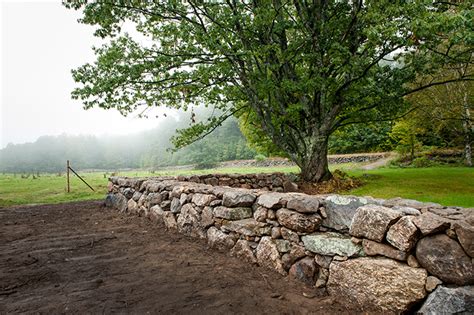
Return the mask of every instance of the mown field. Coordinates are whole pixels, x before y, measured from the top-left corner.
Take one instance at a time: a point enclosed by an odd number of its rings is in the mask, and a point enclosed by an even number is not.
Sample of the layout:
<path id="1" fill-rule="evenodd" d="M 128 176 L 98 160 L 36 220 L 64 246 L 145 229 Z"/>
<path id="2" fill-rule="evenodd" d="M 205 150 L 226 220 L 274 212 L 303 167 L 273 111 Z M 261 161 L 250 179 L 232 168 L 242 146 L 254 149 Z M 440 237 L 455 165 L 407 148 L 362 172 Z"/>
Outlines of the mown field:
<path id="1" fill-rule="evenodd" d="M 350 164 L 331 165 L 331 169 L 342 169 L 351 175 L 359 178 L 364 182 L 364 186 L 342 193 L 363 196 L 369 195 L 380 198 L 390 198 L 398 196 L 423 201 L 431 201 L 446 205 L 469 207 L 474 207 L 474 168 L 458 167 L 404 168 L 382 168 L 371 170 L 363 170 L 359 168 L 359 164 Z M 106 193 L 107 177 L 104 173 L 84 173 L 79 173 L 97 192 L 93 192 L 75 176 L 71 176 L 71 193 L 66 193 L 66 179 L 65 174 L 40 174 L 40 178 L 23 178 L 19 175 L 7 174 L 0 175 L 0 206 L 28 204 L 57 203 L 71 201 L 102 199 Z M 223 173 L 293 172 L 298 173 L 297 167 L 243 167 L 239 168 L 225 168 L 206 170 L 183 170 L 161 171 L 153 173 L 142 171 L 130 171 L 118 173 L 121 176 L 150 176 L 188 174 Z"/>

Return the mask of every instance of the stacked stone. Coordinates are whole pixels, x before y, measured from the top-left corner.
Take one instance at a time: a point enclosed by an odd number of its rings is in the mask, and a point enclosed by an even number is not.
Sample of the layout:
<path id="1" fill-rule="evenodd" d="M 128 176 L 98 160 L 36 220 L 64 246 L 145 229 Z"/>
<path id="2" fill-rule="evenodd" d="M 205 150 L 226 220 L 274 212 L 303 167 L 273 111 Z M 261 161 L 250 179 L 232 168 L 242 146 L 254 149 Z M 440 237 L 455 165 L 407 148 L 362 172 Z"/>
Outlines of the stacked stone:
<path id="1" fill-rule="evenodd" d="M 167 176 L 148 178 L 131 178 L 111 177 L 110 179 L 113 184 L 123 183 L 141 181 L 152 179 L 156 181 L 171 180 L 176 180 L 182 182 L 191 182 L 211 185 L 214 186 L 225 186 L 237 188 L 256 189 L 260 189 L 270 191 L 282 192 L 297 191 L 299 187 L 287 177 L 284 173 L 275 172 L 277 173 L 245 174 L 213 174 L 203 175 L 181 176 Z M 125 185 L 118 185 L 123 187 Z"/>
<path id="2" fill-rule="evenodd" d="M 474 306 L 474 273 L 472 263 L 474 251 L 474 209 L 444 208 L 438 204 L 426 203 L 398 198 L 387 200 L 336 195 L 324 196 L 311 196 L 299 193 L 270 192 L 262 190 L 214 186 L 180 178 L 169 177 L 157 179 L 112 178 L 106 203 L 124 212 L 145 216 L 169 229 L 175 229 L 184 234 L 205 239 L 211 247 L 226 250 L 248 262 L 269 268 L 311 286 L 326 287 L 330 294 L 341 295 L 367 309 L 388 312 L 404 312 L 423 301 L 431 291 L 420 311 L 428 313 L 441 305 L 455 307 L 451 309 L 438 309 L 439 312 L 470 312 Z M 456 299 L 454 306 L 439 301 Z M 215 178 L 211 176 L 199 180 Z"/>

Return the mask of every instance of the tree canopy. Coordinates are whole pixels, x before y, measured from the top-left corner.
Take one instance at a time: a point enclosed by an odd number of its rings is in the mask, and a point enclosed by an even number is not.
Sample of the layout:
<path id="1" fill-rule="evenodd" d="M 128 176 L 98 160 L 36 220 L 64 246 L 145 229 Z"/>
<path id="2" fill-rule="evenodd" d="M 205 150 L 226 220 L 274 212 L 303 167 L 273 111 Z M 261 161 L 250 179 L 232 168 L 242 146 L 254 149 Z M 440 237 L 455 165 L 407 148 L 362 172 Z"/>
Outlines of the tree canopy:
<path id="1" fill-rule="evenodd" d="M 217 109 L 221 112 L 180 132 L 173 142 L 179 147 L 191 143 L 212 131 L 228 117 L 246 115 L 257 129 L 301 168 L 303 180 L 318 181 L 330 178 L 327 162 L 328 138 L 335 130 L 349 124 L 388 120 L 407 110 L 402 97 L 413 91 L 440 84 L 445 81 L 431 81 L 422 86 L 407 85 L 420 73 L 428 74 L 443 65 L 461 60 L 469 63 L 472 56 L 472 12 L 468 1 L 444 2 L 423 0 L 405 1 L 375 0 L 361 1 L 300 1 L 239 1 L 224 1 L 103 1 L 92 3 L 77 2 L 65 3 L 68 8 L 83 9 L 82 23 L 97 25 L 96 36 L 110 39 L 109 43 L 94 49 L 98 59 L 73 71 L 73 77 L 80 85 L 71 95 L 83 101 L 85 108 L 95 107 L 114 108 L 124 114 L 156 106 L 184 109 L 200 103 Z M 127 34 L 121 29 L 126 22 L 135 27 L 136 34 Z M 472 72 L 463 77 L 451 80 L 472 79 Z"/>

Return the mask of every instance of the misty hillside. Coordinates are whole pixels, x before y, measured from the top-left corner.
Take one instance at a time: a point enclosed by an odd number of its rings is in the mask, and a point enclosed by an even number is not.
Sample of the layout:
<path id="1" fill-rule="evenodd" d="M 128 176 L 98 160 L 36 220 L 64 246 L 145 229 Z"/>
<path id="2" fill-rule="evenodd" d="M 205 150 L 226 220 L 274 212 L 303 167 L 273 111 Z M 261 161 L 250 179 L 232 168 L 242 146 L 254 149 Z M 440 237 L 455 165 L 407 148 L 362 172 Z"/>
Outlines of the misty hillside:
<path id="1" fill-rule="evenodd" d="M 10 144 L 0 151 L 0 172 L 59 172 L 64 171 L 66 160 L 70 160 L 73 167 L 80 170 L 90 169 L 115 170 L 129 168 L 154 168 L 172 165 L 197 164 L 210 164 L 221 161 L 253 158 L 255 154 L 254 150 L 249 149 L 245 139 L 240 131 L 236 120 L 229 120 L 207 137 L 173 153 L 168 150 L 173 147 L 169 140 L 176 130 L 188 126 L 185 114 L 178 119 L 170 118 L 161 123 L 154 129 L 128 135 L 112 136 L 94 136 L 86 135 L 74 136 L 70 135 L 50 136 L 42 136 L 33 143 L 17 144 Z"/>

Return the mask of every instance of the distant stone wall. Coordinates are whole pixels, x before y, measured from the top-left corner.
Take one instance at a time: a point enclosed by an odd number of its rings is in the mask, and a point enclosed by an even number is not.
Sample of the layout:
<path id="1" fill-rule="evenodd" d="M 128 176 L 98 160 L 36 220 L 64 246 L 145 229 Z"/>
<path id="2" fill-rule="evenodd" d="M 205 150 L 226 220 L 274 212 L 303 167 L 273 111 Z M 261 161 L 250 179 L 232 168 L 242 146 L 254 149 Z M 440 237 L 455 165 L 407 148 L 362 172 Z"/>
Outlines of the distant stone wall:
<path id="1" fill-rule="evenodd" d="M 221 175 L 144 179 L 111 177 L 106 204 L 123 212 L 147 217 L 162 227 L 207 240 L 211 247 L 224 250 L 247 261 L 270 269 L 308 285 L 326 289 L 332 295 L 345 296 L 349 302 L 358 304 L 363 310 L 398 313 L 420 309 L 422 313 L 472 312 L 474 308 L 474 274 L 473 262 L 474 252 L 474 210 L 397 198 L 388 200 L 337 195 L 311 196 L 299 193 L 270 192 L 267 183 L 271 182 L 272 189 L 284 188 L 278 179 L 286 180 L 281 174 L 270 174 L 258 179 L 266 182 L 266 190 L 216 186 L 232 180 L 232 185 L 255 185 L 258 175 L 247 183 L 249 176 L 243 175 L 227 176 Z"/>
<path id="2" fill-rule="evenodd" d="M 205 184 L 216 186 L 226 186 L 235 188 L 258 189 L 277 192 L 295 192 L 299 187 L 291 180 L 297 177 L 291 179 L 286 174 L 277 172 L 275 173 L 245 174 L 213 174 L 184 176 L 164 176 L 147 178 L 147 180 L 159 181 L 170 180 L 174 180 L 182 182 L 189 182 Z M 113 178 L 111 182 L 116 182 L 118 186 L 125 187 L 134 185 L 133 189 L 140 189 L 136 185 L 143 182 L 146 179 L 131 179 L 122 177 L 120 178 Z"/>

